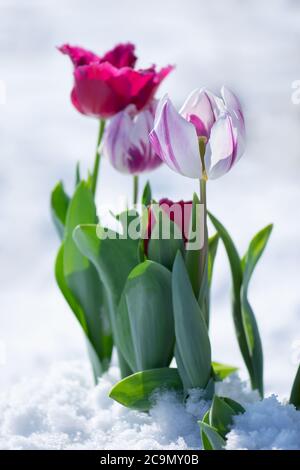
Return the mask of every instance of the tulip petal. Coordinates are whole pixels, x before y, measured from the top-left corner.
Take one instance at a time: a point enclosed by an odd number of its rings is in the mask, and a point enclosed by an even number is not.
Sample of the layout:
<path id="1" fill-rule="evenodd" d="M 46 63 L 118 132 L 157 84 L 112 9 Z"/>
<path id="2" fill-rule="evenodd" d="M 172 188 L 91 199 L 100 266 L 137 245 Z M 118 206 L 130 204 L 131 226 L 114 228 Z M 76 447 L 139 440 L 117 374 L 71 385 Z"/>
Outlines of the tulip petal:
<path id="1" fill-rule="evenodd" d="M 101 63 L 106 61 L 118 68 L 124 67 L 128 67 L 133 68 L 136 62 L 137 58 L 134 53 L 135 49 L 135 45 L 131 43 L 121 44 L 116 45 L 113 49 L 109 51 L 101 58 Z"/>
<path id="2" fill-rule="evenodd" d="M 244 152 L 246 144 L 245 122 L 241 106 L 239 100 L 233 92 L 227 88 L 223 86 L 221 90 L 221 94 L 224 101 L 226 107 L 232 118 L 233 130 L 236 137 L 236 141 L 237 145 L 235 158 L 237 162 Z"/>
<path id="3" fill-rule="evenodd" d="M 205 165 L 207 174 L 210 179 L 215 179 L 223 175 L 229 171 L 234 163 L 234 159 L 236 148 L 236 140 L 233 131 L 232 120 L 228 113 L 220 116 L 212 128 L 209 143 L 207 146 L 205 157 Z"/>
<path id="4" fill-rule="evenodd" d="M 217 114 L 218 107 L 214 95 L 210 93 L 203 89 L 195 89 L 189 96 L 186 100 L 179 112 L 185 119 L 191 122 L 195 125 L 197 132 L 197 136 L 204 136 L 209 138 L 210 132 L 212 127 L 215 122 Z"/>
<path id="5" fill-rule="evenodd" d="M 160 102 L 156 112 L 154 127 L 150 135 L 151 142 L 155 151 L 164 162 L 174 171 L 192 178 L 200 178 L 202 172 L 202 168 L 198 144 L 198 140 L 196 131 L 194 125 L 186 121 L 176 110 L 166 95 Z"/>
<path id="6" fill-rule="evenodd" d="M 130 133 L 131 124 L 131 120 L 129 115 L 126 111 L 121 111 L 113 117 L 106 128 L 103 140 L 102 149 L 103 154 L 109 159 L 112 165 L 116 169 L 121 172 L 127 172 L 124 156 L 126 153 L 129 145 L 128 136 Z"/>
<path id="7" fill-rule="evenodd" d="M 72 62 L 75 67 L 90 64 L 90 63 L 99 61 L 100 58 L 97 55 L 90 51 L 80 47 L 76 46 L 72 46 L 68 44 L 65 44 L 59 47 L 58 46 L 58 50 L 64 54 L 68 55 Z"/>

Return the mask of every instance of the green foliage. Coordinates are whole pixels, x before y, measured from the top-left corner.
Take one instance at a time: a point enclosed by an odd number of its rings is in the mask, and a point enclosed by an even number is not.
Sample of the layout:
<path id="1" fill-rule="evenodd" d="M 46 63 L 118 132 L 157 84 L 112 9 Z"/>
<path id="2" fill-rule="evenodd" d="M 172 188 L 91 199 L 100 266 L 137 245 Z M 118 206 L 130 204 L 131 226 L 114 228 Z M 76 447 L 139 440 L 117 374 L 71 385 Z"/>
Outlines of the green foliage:
<path id="1" fill-rule="evenodd" d="M 64 240 L 57 256 L 55 269 L 56 279 L 61 291 L 83 329 L 87 338 L 89 354 L 93 369 L 95 380 L 109 367 L 113 346 L 111 329 L 107 313 L 107 303 L 105 293 L 96 270 L 87 258 L 81 254 L 73 240 L 72 233 L 79 222 L 95 222 L 97 218 L 93 197 L 87 184 L 83 180 L 77 187 L 69 204 L 65 220 Z"/>
<path id="2" fill-rule="evenodd" d="M 300 409 L 300 366 L 299 364 L 298 368 L 294 381 L 292 388 L 289 402 L 295 406 L 299 411 Z"/>
<path id="3" fill-rule="evenodd" d="M 179 375 L 177 369 L 169 368 L 161 368 L 159 369 L 147 370 L 136 373 L 127 377 L 116 384 L 110 391 L 109 396 L 116 401 L 129 408 L 147 412 L 150 408 L 152 403 L 151 397 L 156 390 L 171 389 L 182 391 L 183 386 Z"/>
<path id="4" fill-rule="evenodd" d="M 232 275 L 233 289 L 233 301 L 232 310 L 236 333 L 240 349 L 250 376 L 252 387 L 260 392 L 261 396 L 263 395 L 263 355 L 260 337 L 255 317 L 252 309 L 248 300 L 248 286 L 255 267 L 264 250 L 272 230 L 272 225 L 269 225 L 255 235 L 250 244 L 246 254 L 242 260 L 241 260 L 236 248 L 228 232 L 222 224 L 211 214 L 208 214 L 211 220 L 224 244 L 228 257 Z"/>
<path id="5" fill-rule="evenodd" d="M 58 234 L 60 239 L 62 240 L 64 236 L 64 231 L 67 212 L 70 200 L 69 196 L 68 196 L 64 190 L 63 183 L 59 182 L 52 191 L 51 196 L 50 205 L 51 203 L 51 213 L 53 222 Z"/>
<path id="6" fill-rule="evenodd" d="M 176 341 L 175 355 L 180 375 L 184 384 L 185 389 L 193 388 L 197 387 L 205 389 L 211 376 L 211 350 L 206 323 L 203 314 L 195 297 L 181 253 L 179 252 L 176 257 L 173 269 L 172 278 L 172 285 L 173 305 Z"/>
<path id="7" fill-rule="evenodd" d="M 233 422 L 233 417 L 238 414 L 241 414 L 245 412 L 244 408 L 237 402 L 227 397 L 219 397 L 215 394 L 210 408 L 199 423 L 203 450 L 220 450 L 224 448 L 226 444 L 226 434 L 229 432 Z"/>
<path id="8" fill-rule="evenodd" d="M 160 368 L 168 366 L 173 356 L 174 345 L 175 341 L 172 305 L 171 274 L 166 268 L 159 264 L 151 261 L 145 261 L 134 268 L 129 275 L 125 285 L 117 311 L 116 321 L 117 341 L 124 357 L 134 372 L 147 369 Z"/>

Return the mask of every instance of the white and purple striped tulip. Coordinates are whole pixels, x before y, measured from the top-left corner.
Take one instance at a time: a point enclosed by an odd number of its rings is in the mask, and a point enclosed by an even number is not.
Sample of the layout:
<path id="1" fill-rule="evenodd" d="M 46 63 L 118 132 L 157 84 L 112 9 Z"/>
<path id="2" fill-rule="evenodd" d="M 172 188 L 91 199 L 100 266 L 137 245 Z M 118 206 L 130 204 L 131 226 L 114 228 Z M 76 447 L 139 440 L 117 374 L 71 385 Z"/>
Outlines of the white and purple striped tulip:
<path id="1" fill-rule="evenodd" d="M 215 179 L 228 172 L 243 154 L 245 147 L 245 126 L 244 119 L 240 104 L 237 98 L 229 89 L 222 87 L 221 92 L 221 97 L 216 96 L 207 90 L 203 89 L 193 91 L 178 113 L 167 95 L 158 104 L 155 117 L 153 129 L 150 134 L 150 140 L 155 151 L 166 164 L 173 170 L 185 176 L 193 178 Z"/>
<path id="2" fill-rule="evenodd" d="M 149 171 L 154 169 L 161 165 L 162 161 L 156 153 L 149 140 L 149 134 L 154 124 L 155 109 L 157 104 L 154 100 L 148 107 L 138 113 L 134 105 L 130 105 L 125 109 L 116 114 L 110 121 L 105 131 L 102 147 L 101 149 L 104 155 L 108 158 L 115 169 L 123 173 L 132 174 L 138 174 L 145 171 Z"/>

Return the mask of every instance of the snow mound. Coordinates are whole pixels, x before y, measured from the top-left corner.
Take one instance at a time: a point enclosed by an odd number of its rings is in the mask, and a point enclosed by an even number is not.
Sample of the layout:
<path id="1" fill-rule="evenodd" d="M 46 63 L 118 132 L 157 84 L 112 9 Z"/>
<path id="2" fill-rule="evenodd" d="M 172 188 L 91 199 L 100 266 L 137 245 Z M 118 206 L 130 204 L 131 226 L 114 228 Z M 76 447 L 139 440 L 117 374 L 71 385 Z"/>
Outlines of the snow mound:
<path id="1" fill-rule="evenodd" d="M 236 416 L 234 420 L 234 425 L 232 430 L 227 436 L 227 449 L 269 450 L 295 450 L 300 449 L 300 412 L 296 410 L 293 405 L 283 404 L 279 402 L 275 395 L 273 395 L 261 401 L 256 402 L 246 407 L 246 412 L 242 415 Z"/>
<path id="2" fill-rule="evenodd" d="M 43 378 L 24 380 L 12 387 L 10 391 L 0 396 L 0 449 L 199 449 L 201 445 L 197 420 L 201 418 L 210 405 L 202 399 L 201 390 L 192 390 L 186 403 L 182 404 L 176 392 L 156 393 L 153 398 L 154 404 L 149 414 L 128 410 L 108 397 L 108 393 L 111 387 L 119 378 L 118 367 L 112 367 L 101 379 L 96 387 L 92 386 L 90 370 L 85 362 L 58 363 L 45 373 Z M 300 414 L 291 406 L 282 406 L 274 396 L 259 403 L 256 393 L 250 392 L 245 383 L 235 375 L 217 385 L 217 394 L 229 396 L 241 402 L 247 409 L 246 415 L 236 418 L 234 428 L 229 435 L 228 448 L 295 448 L 296 442 L 300 437 Z"/>

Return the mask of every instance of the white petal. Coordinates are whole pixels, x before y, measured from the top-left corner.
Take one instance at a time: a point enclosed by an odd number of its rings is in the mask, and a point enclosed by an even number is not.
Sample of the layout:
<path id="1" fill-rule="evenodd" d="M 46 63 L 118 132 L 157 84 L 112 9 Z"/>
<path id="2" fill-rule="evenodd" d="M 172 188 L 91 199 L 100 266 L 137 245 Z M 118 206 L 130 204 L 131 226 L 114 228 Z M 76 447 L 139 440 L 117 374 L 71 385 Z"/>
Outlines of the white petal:
<path id="1" fill-rule="evenodd" d="M 212 129 L 207 151 L 205 155 L 205 165 L 207 174 L 210 179 L 215 179 L 225 174 L 231 169 L 233 162 L 235 149 L 235 145 L 232 124 L 232 120 L 228 114 L 220 116 Z"/>
<path id="2" fill-rule="evenodd" d="M 160 157 L 172 170 L 192 178 L 200 178 L 202 172 L 202 168 L 198 144 L 198 140 L 195 128 L 192 124 L 188 122 L 178 113 L 166 95 L 161 101 L 158 106 L 155 118 L 154 128 L 150 134 L 150 140 L 156 152 Z"/>

